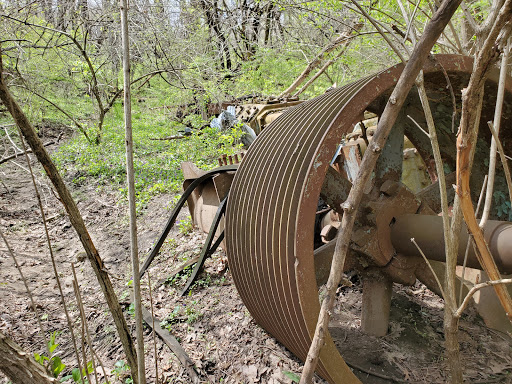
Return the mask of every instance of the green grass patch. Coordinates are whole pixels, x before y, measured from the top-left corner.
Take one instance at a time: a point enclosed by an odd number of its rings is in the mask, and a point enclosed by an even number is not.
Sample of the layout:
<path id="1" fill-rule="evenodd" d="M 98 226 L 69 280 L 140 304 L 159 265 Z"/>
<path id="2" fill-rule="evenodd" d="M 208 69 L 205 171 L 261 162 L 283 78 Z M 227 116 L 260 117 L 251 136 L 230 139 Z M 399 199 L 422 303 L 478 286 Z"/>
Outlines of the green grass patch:
<path id="1" fill-rule="evenodd" d="M 178 134 L 186 126 L 168 118 L 163 109 L 151 109 L 146 106 L 134 105 L 133 121 L 135 185 L 138 211 L 142 210 L 152 197 L 161 193 L 181 191 L 183 176 L 180 165 L 184 161 L 191 161 L 204 169 L 211 169 L 218 165 L 217 158 L 223 154 L 235 154 L 240 148 L 241 129 L 233 129 L 227 132 L 219 132 L 213 128 L 193 129 L 192 135 L 180 140 L 154 140 Z M 121 104 L 116 104 L 104 127 L 103 139 L 100 144 L 91 144 L 80 134 L 61 147 L 52 157 L 61 171 L 76 184 L 88 183 L 91 177 L 100 185 L 113 184 L 125 198 L 127 194 L 125 164 L 125 135 Z M 199 127 L 205 123 L 197 116 L 191 116 L 189 120 L 193 126 Z"/>

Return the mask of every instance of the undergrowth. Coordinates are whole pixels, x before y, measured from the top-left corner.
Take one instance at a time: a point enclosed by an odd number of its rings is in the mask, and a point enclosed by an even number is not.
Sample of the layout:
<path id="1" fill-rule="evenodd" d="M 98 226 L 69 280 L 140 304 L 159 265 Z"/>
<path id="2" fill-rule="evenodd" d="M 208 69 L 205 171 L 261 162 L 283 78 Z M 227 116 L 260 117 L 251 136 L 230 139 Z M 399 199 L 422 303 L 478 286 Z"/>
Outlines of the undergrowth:
<path id="1" fill-rule="evenodd" d="M 134 160 L 137 207 L 139 212 L 144 208 L 152 197 L 161 193 L 181 191 L 183 179 L 180 163 L 189 160 L 204 169 L 211 169 L 218 165 L 217 158 L 223 154 L 235 154 L 240 148 L 239 142 L 242 132 L 236 128 L 222 132 L 210 127 L 199 115 L 190 116 L 187 120 L 193 127 L 191 135 L 179 140 L 157 140 L 166 137 L 177 135 L 186 128 L 183 124 L 172 120 L 166 115 L 164 109 L 151 109 L 146 105 L 136 105 L 133 115 Z M 101 144 L 91 144 L 79 133 L 53 154 L 53 158 L 59 168 L 73 183 L 79 184 L 90 182 L 91 176 L 100 185 L 113 184 L 119 191 L 124 199 L 127 195 L 125 161 L 124 125 L 121 104 L 117 104 L 111 112 L 110 117 L 104 127 L 103 138 Z"/>

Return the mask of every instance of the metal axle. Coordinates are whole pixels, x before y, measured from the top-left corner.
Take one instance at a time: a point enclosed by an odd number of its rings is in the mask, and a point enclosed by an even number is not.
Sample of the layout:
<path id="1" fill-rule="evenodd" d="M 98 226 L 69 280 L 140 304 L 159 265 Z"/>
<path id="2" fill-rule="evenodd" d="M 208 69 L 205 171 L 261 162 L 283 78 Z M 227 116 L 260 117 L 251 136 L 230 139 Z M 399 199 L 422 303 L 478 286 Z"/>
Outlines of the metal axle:
<path id="1" fill-rule="evenodd" d="M 413 237 L 428 259 L 440 261 L 445 261 L 445 250 L 443 230 L 442 217 L 438 216 L 422 215 L 403 215 L 396 218 L 396 220 L 391 226 L 391 241 L 397 253 L 409 256 L 421 256 L 415 245 L 410 241 Z M 500 271 L 505 274 L 512 274 L 512 223 L 500 221 L 488 221 L 484 229 L 484 236 L 488 244 L 497 266 Z M 460 246 L 459 246 L 457 262 L 460 266 L 463 264 L 468 235 L 467 227 L 463 226 L 459 235 Z M 470 245 L 466 265 L 471 268 L 482 269 L 474 251 L 474 247 Z"/>

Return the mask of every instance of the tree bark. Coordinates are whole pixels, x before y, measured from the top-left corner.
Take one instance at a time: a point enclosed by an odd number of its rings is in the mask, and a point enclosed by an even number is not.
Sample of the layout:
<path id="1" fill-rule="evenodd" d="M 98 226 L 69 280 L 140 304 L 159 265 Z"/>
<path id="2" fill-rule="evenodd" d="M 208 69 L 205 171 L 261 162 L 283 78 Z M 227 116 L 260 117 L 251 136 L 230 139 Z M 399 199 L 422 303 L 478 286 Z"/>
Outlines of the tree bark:
<path id="1" fill-rule="evenodd" d="M 134 293 L 136 328 L 138 368 L 138 382 L 135 384 L 146 384 L 144 342 L 140 285 L 138 245 L 137 238 L 137 216 L 136 212 L 135 187 L 133 157 L 133 147 L 132 126 L 131 103 L 130 55 L 129 42 L 128 19 L 128 0 L 121 0 L 120 6 L 121 14 L 121 24 L 123 55 L 124 100 L 125 139 L 126 149 L 126 167 L 128 190 L 130 229 L 130 244 L 132 267 L 132 274 Z"/>
<path id="2" fill-rule="evenodd" d="M 335 299 L 335 293 L 340 281 L 358 207 L 361 201 L 364 189 L 373 171 L 380 153 L 393 126 L 407 96 L 432 48 L 462 0 L 445 0 L 426 27 L 422 36 L 411 55 L 390 97 L 378 124 L 376 132 L 363 158 L 358 176 L 355 181 L 346 202 L 341 206 L 344 210 L 341 226 L 337 239 L 330 273 L 326 288 L 326 295 L 322 303 L 316 329 L 300 381 L 301 384 L 307 384 L 311 383 L 325 335 Z"/>
<path id="3" fill-rule="evenodd" d="M 70 221 L 78 235 L 104 294 L 118 332 L 128 363 L 131 367 L 133 380 L 138 383 L 137 368 L 137 360 L 132 338 L 131 338 L 126 321 L 107 272 L 104 268 L 103 262 L 88 232 L 77 206 L 58 171 L 44 147 L 35 130 L 22 110 L 10 93 L 6 85 L 3 75 L 2 51 L 0 46 L 0 99 L 9 111 L 20 130 L 57 191 L 69 217 Z"/>
<path id="4" fill-rule="evenodd" d="M 58 383 L 58 380 L 50 376 L 41 364 L 37 363 L 34 358 L 15 343 L 0 332 L 0 370 L 15 384 L 51 384 Z"/>

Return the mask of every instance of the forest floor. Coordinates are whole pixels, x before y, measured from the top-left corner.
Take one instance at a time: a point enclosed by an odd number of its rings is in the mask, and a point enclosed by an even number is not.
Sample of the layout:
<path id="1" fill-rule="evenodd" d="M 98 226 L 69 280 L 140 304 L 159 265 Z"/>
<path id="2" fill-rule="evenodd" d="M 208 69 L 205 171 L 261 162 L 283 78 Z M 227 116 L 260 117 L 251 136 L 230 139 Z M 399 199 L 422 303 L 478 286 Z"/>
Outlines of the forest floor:
<path id="1" fill-rule="evenodd" d="M 171 271 L 188 259 L 199 254 L 205 235 L 190 226 L 188 214 L 184 209 L 158 257 L 154 260 L 149 271 L 152 280 L 154 313 L 179 341 L 195 364 L 205 383 L 292 383 L 300 372 L 302 363 L 255 323 L 238 295 L 228 268 L 226 254 L 220 249 L 206 263 L 204 271 L 188 296 L 178 297 L 177 293 L 187 277 L 187 273 L 168 279 Z M 359 330 L 362 288 L 357 276 L 352 276 L 353 287 L 340 287 L 336 306 L 330 326 L 332 335 L 346 361 L 363 383 L 444 383 L 447 379 L 443 348 L 443 307 L 440 299 L 419 283 L 412 287 L 394 286 L 389 335 L 379 338 L 365 335 Z M 33 294 L 46 339 L 55 331 L 59 332 L 56 341 L 59 345 L 55 352 L 67 366 L 64 375 L 77 365 L 53 272 L 39 210 L 24 158 L 0 165 L 0 225 L 16 255 Z M 48 181 L 33 160 L 46 214 L 51 240 L 67 304 L 75 324 L 75 335 L 80 336 L 78 308 L 75 303 L 70 262 L 75 264 L 93 346 L 103 365 L 110 382 L 127 383 L 128 372 L 112 320 L 92 270 L 62 206 L 51 191 Z M 126 311 L 126 317 L 134 333 L 134 323 L 129 306 L 130 263 L 127 210 L 119 192 L 108 186 L 100 186 L 89 180 L 79 185 L 71 183 L 72 172 L 68 172 L 68 184 Z M 460 340 L 466 379 L 473 383 L 512 383 L 511 340 L 509 336 L 487 328 L 474 310 L 470 308 L 460 322 Z M 29 352 L 45 353 L 43 339 L 21 279 L 3 242 L 0 246 L 0 331 L 12 338 Z M 164 194 L 154 198 L 141 213 L 138 222 L 140 255 L 146 255 L 168 219 L 174 196 Z M 190 383 L 189 377 L 173 353 L 157 338 L 158 367 L 160 382 Z M 155 382 L 155 359 L 150 328 L 146 327 L 145 336 L 148 383 Z M 142 282 L 144 307 L 150 307 L 147 277 Z M 43 142 L 56 138 L 59 130 L 43 130 Z M 103 371 L 99 369 L 100 382 L 104 383 Z M 325 382 L 317 377 L 316 383 Z"/>

